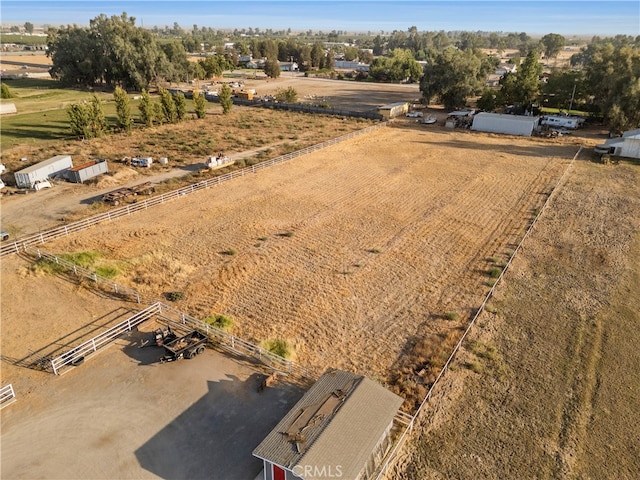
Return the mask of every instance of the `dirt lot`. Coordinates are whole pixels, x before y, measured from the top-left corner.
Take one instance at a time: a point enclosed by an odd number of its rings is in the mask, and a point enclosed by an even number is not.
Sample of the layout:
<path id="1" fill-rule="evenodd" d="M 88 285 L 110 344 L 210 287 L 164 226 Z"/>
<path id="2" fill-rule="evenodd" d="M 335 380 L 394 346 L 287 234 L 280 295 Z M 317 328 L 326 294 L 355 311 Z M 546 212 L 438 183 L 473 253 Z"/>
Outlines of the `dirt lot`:
<path id="1" fill-rule="evenodd" d="M 259 393 L 256 389 L 264 377 L 264 370 L 209 349 L 194 359 L 160 365 L 158 361 L 160 347 L 138 348 L 139 341 L 145 334 L 135 333 L 118 341 L 115 345 L 60 377 L 49 378 L 44 385 L 27 395 L 21 389 L 16 403 L 2 410 L 2 429 L 1 474 L 3 479 L 116 479 L 171 478 L 190 480 L 195 479 L 254 480 L 262 468 L 262 462 L 250 454 L 302 394 L 301 388 L 282 380 Z"/>

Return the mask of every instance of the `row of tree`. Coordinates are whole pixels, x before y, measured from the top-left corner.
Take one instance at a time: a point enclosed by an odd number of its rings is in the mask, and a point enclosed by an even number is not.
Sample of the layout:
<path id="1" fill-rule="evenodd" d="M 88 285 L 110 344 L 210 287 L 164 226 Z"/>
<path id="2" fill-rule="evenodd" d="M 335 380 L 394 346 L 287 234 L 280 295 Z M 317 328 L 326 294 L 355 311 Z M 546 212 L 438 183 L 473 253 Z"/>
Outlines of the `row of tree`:
<path id="1" fill-rule="evenodd" d="M 342 55 L 351 59 L 370 60 L 369 78 L 378 81 L 420 82 L 420 89 L 427 104 L 437 99 L 449 108 L 457 108 L 466 104 L 468 98 L 480 95 L 482 108 L 491 109 L 507 104 L 559 106 L 565 104 L 569 91 L 575 106 L 603 115 L 615 130 L 638 126 L 638 57 L 640 38 L 621 35 L 608 40 L 595 37 L 588 47 L 571 59 L 575 70 L 554 72 L 545 84 L 541 82 L 541 57 L 555 57 L 565 44 L 565 39 L 559 34 L 548 34 L 535 42 L 524 33 L 503 35 L 467 32 L 446 33 L 442 32 L 418 32 L 415 26 L 405 32 L 395 32 L 389 37 L 376 36 L 372 41 L 374 51 L 387 53 L 371 60 L 369 51 L 352 47 L 340 47 Z M 147 30 L 135 26 L 135 19 L 124 14 L 108 18 L 103 14 L 92 20 L 88 28 L 71 26 L 49 31 L 48 44 L 53 63 L 52 74 L 68 83 L 77 84 L 119 86 L 126 90 L 143 90 L 155 83 L 211 78 L 236 65 L 241 54 L 266 59 L 265 72 L 273 78 L 280 74 L 279 61 L 296 61 L 301 69 L 333 69 L 335 63 L 334 52 L 317 41 L 310 45 L 295 38 L 275 39 L 261 37 L 240 39 L 232 50 L 220 50 L 219 55 L 210 55 L 195 62 L 188 61 L 184 40 L 162 38 Z M 517 45 L 525 56 L 516 73 L 503 76 L 500 90 L 483 90 L 487 76 L 497 65 L 498 59 L 482 53 L 481 45 L 499 49 Z M 424 60 L 424 69 L 417 61 Z"/>
<path id="2" fill-rule="evenodd" d="M 187 104 L 184 94 L 180 92 L 173 94 L 166 89 L 159 88 L 159 99 L 153 99 L 148 91 L 143 89 L 138 107 L 140 122 L 147 126 L 181 122 L 186 118 L 187 110 Z M 94 93 L 89 102 L 71 104 L 67 109 L 70 129 L 73 135 L 87 139 L 103 136 L 107 131 L 108 125 L 101 100 Z M 113 95 L 116 108 L 116 129 L 123 132 L 129 132 L 133 129 L 134 121 L 131 113 L 130 98 L 124 89 L 118 86 L 114 90 Z M 207 101 L 205 97 L 195 89 L 192 94 L 195 115 L 200 119 L 205 118 Z M 232 107 L 232 92 L 228 86 L 224 85 L 221 89 L 218 100 L 223 110 L 223 114 L 228 114 Z"/>

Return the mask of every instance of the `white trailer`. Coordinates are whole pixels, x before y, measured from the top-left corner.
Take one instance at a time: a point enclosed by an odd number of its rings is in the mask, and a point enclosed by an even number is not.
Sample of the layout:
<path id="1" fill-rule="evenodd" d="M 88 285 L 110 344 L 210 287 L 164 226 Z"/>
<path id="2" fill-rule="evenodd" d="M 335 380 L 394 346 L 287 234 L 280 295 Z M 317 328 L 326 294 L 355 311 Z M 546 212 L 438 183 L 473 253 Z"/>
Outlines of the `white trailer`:
<path id="1" fill-rule="evenodd" d="M 541 125 L 558 128 L 562 128 L 577 129 L 584 122 L 583 118 L 576 117 L 562 116 L 544 116 L 541 120 Z"/>
<path id="2" fill-rule="evenodd" d="M 533 132 L 537 127 L 539 122 L 539 117 L 512 115 L 506 114 L 484 113 L 478 113 L 473 117 L 472 130 L 493 133 L 498 133 L 523 136 L 531 136 Z"/>
<path id="3" fill-rule="evenodd" d="M 57 175 L 62 174 L 74 166 L 70 155 L 58 155 L 49 159 L 30 166 L 18 172 L 14 172 L 17 187 L 22 188 L 33 188 L 36 182 L 42 182 Z"/>

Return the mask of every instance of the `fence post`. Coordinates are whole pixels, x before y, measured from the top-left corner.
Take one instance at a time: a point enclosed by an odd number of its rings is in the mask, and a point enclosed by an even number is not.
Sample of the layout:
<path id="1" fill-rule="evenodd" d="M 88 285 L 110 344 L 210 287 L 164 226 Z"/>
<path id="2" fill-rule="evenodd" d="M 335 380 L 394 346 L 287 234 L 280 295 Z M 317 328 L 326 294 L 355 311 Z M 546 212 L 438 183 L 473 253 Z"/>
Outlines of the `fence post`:
<path id="1" fill-rule="evenodd" d="M 53 360 L 51 360 L 52 369 L 54 374 L 56 375 L 58 374 L 57 371 L 55 364 Z"/>
<path id="2" fill-rule="evenodd" d="M 95 343 L 95 337 L 90 340 L 92 340 L 92 344 L 94 352 L 96 352 L 97 351 Z"/>

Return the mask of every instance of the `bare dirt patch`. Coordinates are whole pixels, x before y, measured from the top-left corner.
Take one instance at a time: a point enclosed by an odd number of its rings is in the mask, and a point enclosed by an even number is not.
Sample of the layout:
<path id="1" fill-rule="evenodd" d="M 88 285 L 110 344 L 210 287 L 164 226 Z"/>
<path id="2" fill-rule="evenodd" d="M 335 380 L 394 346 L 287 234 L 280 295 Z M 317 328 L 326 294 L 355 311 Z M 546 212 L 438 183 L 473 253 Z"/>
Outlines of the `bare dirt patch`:
<path id="1" fill-rule="evenodd" d="M 200 317 L 221 313 L 233 317 L 237 334 L 256 342 L 282 337 L 295 345 L 298 361 L 319 368 L 334 366 L 356 371 L 384 380 L 403 363 L 419 337 L 458 334 L 488 289 L 490 262 L 504 262 L 574 153 L 575 147 L 525 139 L 403 128 L 385 128 L 250 176 L 168 204 L 166 208 L 118 221 L 117 230 L 106 224 L 46 246 L 53 253 L 95 249 L 119 264 L 123 273 L 115 280 L 132 286 L 147 296 L 161 299 L 167 292 L 180 291 L 185 295 L 175 306 Z M 420 389 L 402 392 L 419 396 L 426 379 Z M 447 312 L 458 312 L 454 319 L 447 318 Z"/>

